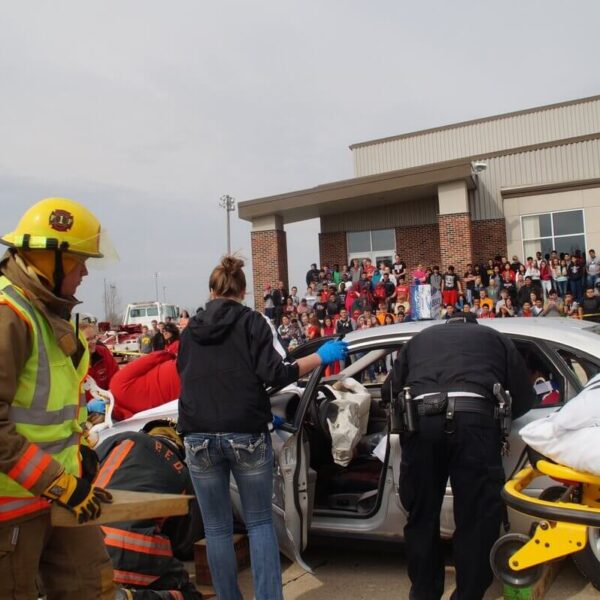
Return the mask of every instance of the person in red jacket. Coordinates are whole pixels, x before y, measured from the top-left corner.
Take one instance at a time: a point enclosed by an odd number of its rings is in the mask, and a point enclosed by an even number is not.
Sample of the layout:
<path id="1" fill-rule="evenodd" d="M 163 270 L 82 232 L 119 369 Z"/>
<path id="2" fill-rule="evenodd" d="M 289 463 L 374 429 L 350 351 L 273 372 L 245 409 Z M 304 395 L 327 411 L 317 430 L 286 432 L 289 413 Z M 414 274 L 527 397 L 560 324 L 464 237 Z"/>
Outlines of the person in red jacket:
<path id="1" fill-rule="evenodd" d="M 552 281 L 553 277 L 553 273 L 551 268 L 548 264 L 546 260 L 541 260 L 539 264 L 540 274 L 540 279 L 542 287 L 544 291 L 544 300 L 547 300 L 549 293 L 552 288 L 553 283 Z"/>
<path id="2" fill-rule="evenodd" d="M 173 323 L 166 323 L 163 330 L 163 336 L 165 341 L 165 345 L 164 349 L 169 351 L 172 354 L 177 355 L 179 346 L 179 342 L 180 332 L 179 328 Z"/>
<path id="3" fill-rule="evenodd" d="M 101 388 L 105 390 L 109 389 L 110 382 L 115 374 L 119 371 L 119 367 L 117 363 L 109 349 L 97 340 L 97 331 L 94 324 L 87 324 L 80 328 L 87 341 L 90 354 L 90 365 L 88 371 L 88 375 L 93 378 L 97 385 Z"/>
<path id="4" fill-rule="evenodd" d="M 118 420 L 126 419 L 139 412 L 161 405 L 178 398 L 180 391 L 180 381 L 175 362 L 176 354 L 167 350 L 162 350 L 145 355 L 126 365 L 115 374 L 111 381 L 109 388 L 113 395 L 115 402 L 112 414 L 113 419 Z"/>

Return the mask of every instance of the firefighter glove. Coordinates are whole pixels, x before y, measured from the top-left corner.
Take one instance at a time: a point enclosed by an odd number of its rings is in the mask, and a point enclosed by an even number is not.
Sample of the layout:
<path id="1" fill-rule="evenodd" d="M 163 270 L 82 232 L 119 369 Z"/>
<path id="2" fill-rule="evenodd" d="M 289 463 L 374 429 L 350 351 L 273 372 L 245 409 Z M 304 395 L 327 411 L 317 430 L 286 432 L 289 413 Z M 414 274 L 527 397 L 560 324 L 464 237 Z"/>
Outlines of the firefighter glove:
<path id="1" fill-rule="evenodd" d="M 64 471 L 62 471 L 59 475 L 42 494 L 44 496 L 55 501 L 62 506 L 74 513 L 79 524 L 84 523 L 88 521 L 97 519 L 101 513 L 101 503 L 112 503 L 112 495 L 104 489 L 92 486 L 89 482 L 84 479 L 79 478 Z"/>
<path id="2" fill-rule="evenodd" d="M 332 340 L 323 344 L 316 352 L 321 360 L 322 364 L 329 364 L 339 360 L 343 360 L 346 358 L 348 351 L 348 346 L 346 342 L 342 340 Z"/>
<path id="3" fill-rule="evenodd" d="M 81 445 L 80 449 L 82 472 L 82 478 L 92 484 L 99 471 L 99 461 L 98 456 L 94 450 L 85 445 Z"/>

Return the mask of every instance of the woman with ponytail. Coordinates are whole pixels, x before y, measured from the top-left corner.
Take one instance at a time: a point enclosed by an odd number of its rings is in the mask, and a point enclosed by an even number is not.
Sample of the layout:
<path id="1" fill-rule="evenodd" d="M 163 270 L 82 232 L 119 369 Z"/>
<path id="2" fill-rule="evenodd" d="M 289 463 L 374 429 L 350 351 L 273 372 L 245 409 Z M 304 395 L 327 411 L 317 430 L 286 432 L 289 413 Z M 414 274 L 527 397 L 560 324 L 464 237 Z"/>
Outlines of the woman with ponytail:
<path id="1" fill-rule="evenodd" d="M 279 551 L 271 514 L 273 453 L 268 426 L 272 422 L 268 386 L 284 386 L 316 368 L 346 358 L 347 344 L 340 340 L 326 342 L 313 354 L 293 361 L 288 358 L 272 323 L 262 314 L 242 304 L 246 290 L 244 262 L 236 256 L 224 256 L 209 277 L 210 300 L 191 320 L 181 335 L 177 365 L 181 378 L 178 429 L 184 438 L 187 461 L 202 514 L 206 534 L 208 561 L 217 597 L 221 600 L 242 600 L 237 581 L 237 568 L 233 542 L 233 514 L 229 492 L 230 474 L 234 477 L 238 488 L 249 538 L 252 570 L 256 600 L 283 600 Z"/>

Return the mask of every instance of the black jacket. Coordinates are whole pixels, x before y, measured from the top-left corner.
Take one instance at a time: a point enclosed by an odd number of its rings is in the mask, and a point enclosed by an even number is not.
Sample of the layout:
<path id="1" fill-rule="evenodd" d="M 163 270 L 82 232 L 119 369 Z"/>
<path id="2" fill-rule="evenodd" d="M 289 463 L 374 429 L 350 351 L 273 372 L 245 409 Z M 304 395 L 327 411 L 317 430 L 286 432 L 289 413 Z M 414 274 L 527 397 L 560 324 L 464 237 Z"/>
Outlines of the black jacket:
<path id="1" fill-rule="evenodd" d="M 165 345 L 165 339 L 162 333 L 162 332 L 159 331 L 153 336 L 152 341 L 152 347 L 153 351 L 162 350 L 164 349 Z"/>
<path id="2" fill-rule="evenodd" d="M 286 289 L 282 289 L 276 288 L 272 293 L 272 299 L 275 307 L 279 307 L 283 306 L 288 295 L 289 295 Z"/>
<path id="3" fill-rule="evenodd" d="M 184 451 L 170 440 L 141 432 L 125 432 L 112 436 L 100 444 L 96 449 L 101 468 L 97 479 L 112 489 L 173 494 L 183 494 L 194 495 L 194 490 L 185 460 Z M 160 528 L 154 518 L 118 524 L 119 528 L 139 532 L 148 528 L 155 534 L 169 537 L 175 556 L 183 560 L 189 560 L 193 553 L 193 544 L 204 536 L 201 518 L 197 504 L 194 500 L 190 505 L 190 512 L 184 516 L 172 517 L 162 520 Z M 114 463 L 108 459 L 112 456 L 119 465 L 114 469 Z M 124 569 L 123 565 L 114 564 L 116 568 Z"/>
<path id="4" fill-rule="evenodd" d="M 350 318 L 345 319 L 347 320 L 338 319 L 336 323 L 336 334 L 340 335 L 341 334 L 346 334 L 352 332 L 355 328 L 354 324 Z"/>
<path id="5" fill-rule="evenodd" d="M 311 282 L 316 281 L 318 281 L 320 271 L 317 269 L 310 269 L 306 274 L 306 278 L 305 276 L 307 287 Z"/>
<path id="6" fill-rule="evenodd" d="M 517 295 L 517 302 L 520 308 L 526 302 L 530 302 L 530 295 L 532 291 L 538 294 L 538 289 L 532 285 L 530 286 L 524 285 L 518 290 Z"/>
<path id="7" fill-rule="evenodd" d="M 600 322 L 600 317 L 597 315 L 600 311 L 600 298 L 596 296 L 591 298 L 585 297 L 580 305 L 583 311 L 584 319 L 595 322 Z"/>
<path id="8" fill-rule="evenodd" d="M 181 380 L 178 428 L 183 435 L 196 432 L 203 433 L 229 432 L 244 433 L 264 432 L 272 419 L 269 398 L 265 388 L 271 385 L 286 385 L 298 379 L 298 365 L 289 361 L 273 326 L 263 315 L 233 300 L 217 299 L 210 302 L 193 317 L 182 333 L 177 361 L 177 366 Z"/>
<path id="9" fill-rule="evenodd" d="M 525 362 L 511 340 L 506 336 L 488 327 L 472 323 L 455 322 L 428 327 L 404 345 L 394 364 L 392 372 L 384 384 L 381 397 L 389 398 L 390 393 L 399 394 L 405 386 L 410 386 L 413 397 L 426 393 L 434 392 L 463 391 L 477 393 L 493 400 L 493 385 L 498 382 L 511 392 L 513 403 L 513 418 L 518 418 L 531 408 L 536 399 Z"/>
<path id="10" fill-rule="evenodd" d="M 147 519 L 108 524 L 103 526 L 104 542 L 114 568 L 114 580 L 121 585 L 129 584 L 142 589 L 158 589 L 162 592 L 147 592 L 148 597 L 181 598 L 185 600 L 200 600 L 201 596 L 191 582 L 183 564 L 180 560 L 190 560 L 193 556 L 194 543 L 204 536 L 202 521 L 197 501 L 193 499 L 189 504 L 190 508 L 188 515 L 159 519 Z M 184 451 L 170 439 L 151 435 L 143 432 L 123 432 L 107 439 L 96 449 L 101 467 L 96 481 L 113 489 L 134 491 L 193 495 L 194 491 L 187 466 L 184 461 Z M 136 598 L 146 597 L 146 592 L 141 590 L 134 594 Z"/>

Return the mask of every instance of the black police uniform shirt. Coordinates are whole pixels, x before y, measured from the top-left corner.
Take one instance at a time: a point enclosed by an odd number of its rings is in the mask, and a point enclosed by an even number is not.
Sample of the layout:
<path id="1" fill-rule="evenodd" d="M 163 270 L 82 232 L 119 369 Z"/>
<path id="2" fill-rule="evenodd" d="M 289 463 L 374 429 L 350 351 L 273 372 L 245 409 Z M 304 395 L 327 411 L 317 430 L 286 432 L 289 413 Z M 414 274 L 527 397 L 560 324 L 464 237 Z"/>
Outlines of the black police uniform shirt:
<path id="1" fill-rule="evenodd" d="M 532 407 L 536 399 L 525 362 L 511 340 L 506 336 L 491 328 L 474 323 L 454 322 L 431 326 L 419 333 L 403 346 L 382 389 L 382 398 L 390 398 L 390 393 L 399 394 L 405 386 L 409 386 L 413 397 L 426 393 L 455 391 L 476 393 L 493 400 L 493 383 L 500 383 L 511 392 L 513 403 L 513 419 L 523 415 Z"/>

